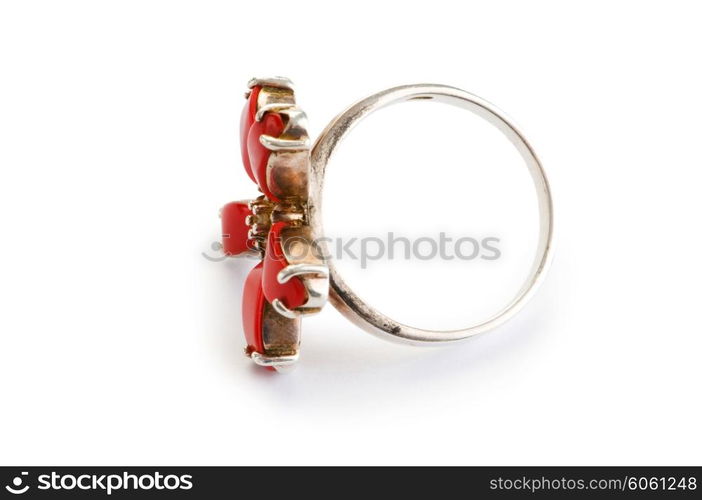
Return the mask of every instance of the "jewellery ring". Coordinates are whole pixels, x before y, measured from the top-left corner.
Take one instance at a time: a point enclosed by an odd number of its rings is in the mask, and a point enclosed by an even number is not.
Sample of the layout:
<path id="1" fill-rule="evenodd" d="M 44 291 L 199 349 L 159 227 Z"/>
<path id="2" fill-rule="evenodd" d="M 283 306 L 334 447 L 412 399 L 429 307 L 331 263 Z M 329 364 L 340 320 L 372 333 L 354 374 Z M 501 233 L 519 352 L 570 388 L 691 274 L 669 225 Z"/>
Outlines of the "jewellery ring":
<path id="1" fill-rule="evenodd" d="M 301 316 L 319 312 L 328 299 L 344 316 L 363 329 L 384 339 L 417 345 L 456 342 L 499 326 L 519 311 L 534 293 L 543 279 L 552 255 L 553 209 L 548 180 L 537 156 L 519 129 L 495 106 L 472 94 L 454 87 L 432 84 L 405 85 L 385 90 L 359 101 L 334 118 L 311 147 L 306 127 L 306 116 L 296 104 L 291 82 L 284 78 L 251 79 L 241 123 L 242 158 L 245 169 L 262 193 L 256 200 L 228 203 L 221 211 L 224 255 L 258 255 L 263 259 L 249 274 L 244 287 L 243 320 L 247 346 L 245 351 L 257 364 L 283 371 L 297 361 L 299 354 Z M 363 118 L 386 106 L 415 99 L 431 100 L 453 105 L 471 112 L 489 122 L 506 136 L 521 155 L 530 173 L 537 195 L 539 214 L 539 236 L 536 254 L 528 277 L 511 301 L 487 320 L 456 330 L 429 330 L 406 325 L 384 315 L 362 300 L 346 283 L 330 258 L 321 222 L 322 196 L 326 167 L 336 147 Z"/>

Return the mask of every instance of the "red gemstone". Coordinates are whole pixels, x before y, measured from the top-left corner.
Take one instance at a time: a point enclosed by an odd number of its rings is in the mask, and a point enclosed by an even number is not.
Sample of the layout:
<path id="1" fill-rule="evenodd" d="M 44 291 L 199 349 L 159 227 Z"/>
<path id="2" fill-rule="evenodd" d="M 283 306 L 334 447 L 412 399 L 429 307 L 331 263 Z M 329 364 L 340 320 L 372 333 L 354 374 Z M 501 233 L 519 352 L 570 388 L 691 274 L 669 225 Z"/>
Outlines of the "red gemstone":
<path id="1" fill-rule="evenodd" d="M 249 227 L 245 221 L 247 216 L 251 215 L 251 211 L 248 207 L 248 202 L 237 201 L 226 204 L 221 210 L 222 236 L 222 244 L 225 255 L 232 256 L 239 255 L 253 249 L 253 241 L 248 238 Z"/>
<path id="2" fill-rule="evenodd" d="M 272 303 L 274 299 L 279 299 L 287 309 L 294 309 L 303 305 L 307 300 L 306 288 L 299 277 L 294 277 L 285 283 L 281 284 L 277 278 L 278 273 L 289 264 L 288 263 L 283 253 L 282 244 L 280 233 L 287 224 L 283 222 L 278 222 L 272 225 L 268 237 L 266 251 L 263 263 L 263 292 L 267 301 Z"/>
<path id="3" fill-rule="evenodd" d="M 277 197 L 272 194 L 267 184 L 267 178 L 266 173 L 268 160 L 271 152 L 263 146 L 260 141 L 261 135 L 268 135 L 277 139 L 283 133 L 284 127 L 284 123 L 282 117 L 276 113 L 266 113 L 261 121 L 253 123 L 249 131 L 247 144 L 247 148 L 251 167 L 255 180 L 266 197 L 274 201 L 280 201 Z"/>
<path id="4" fill-rule="evenodd" d="M 242 112 L 240 123 L 240 141 L 242 160 L 246 171 L 252 181 L 256 182 L 249 157 L 248 148 L 248 137 L 251 127 L 255 121 L 255 116 L 257 108 L 257 104 L 259 93 L 261 88 L 257 86 L 251 89 L 250 95 Z"/>
<path id="5" fill-rule="evenodd" d="M 242 305 L 243 326 L 248 350 L 258 352 L 264 354 L 265 350 L 263 342 L 263 315 L 265 304 L 265 300 L 262 288 L 263 262 L 259 262 L 250 272 L 245 282 Z"/>

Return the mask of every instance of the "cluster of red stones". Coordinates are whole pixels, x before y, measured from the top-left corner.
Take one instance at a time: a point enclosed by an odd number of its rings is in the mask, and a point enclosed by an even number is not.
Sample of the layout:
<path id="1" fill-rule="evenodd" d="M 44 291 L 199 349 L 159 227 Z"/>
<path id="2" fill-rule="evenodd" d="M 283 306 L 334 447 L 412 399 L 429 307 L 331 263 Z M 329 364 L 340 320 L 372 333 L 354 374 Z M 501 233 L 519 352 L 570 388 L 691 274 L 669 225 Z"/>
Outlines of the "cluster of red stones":
<path id="1" fill-rule="evenodd" d="M 265 354 L 263 332 L 264 310 L 271 314 L 277 314 L 270 307 L 266 309 L 266 303 L 270 303 L 277 299 L 288 309 L 293 310 L 303 305 L 307 300 L 306 290 L 301 280 L 295 276 L 285 283 L 278 283 L 277 274 L 289 264 L 286 259 L 283 251 L 281 233 L 288 224 L 282 221 L 271 224 L 266 241 L 263 261 L 254 267 L 246 279 L 243 297 L 243 323 L 248 351 Z M 256 121 L 257 104 L 261 86 L 252 88 L 242 114 L 240 131 L 242 159 L 247 174 L 258 186 L 268 200 L 275 203 L 281 201 L 271 193 L 267 181 L 267 168 L 271 152 L 261 143 L 260 138 L 263 134 L 276 138 L 281 136 L 285 128 L 285 123 L 280 113 L 266 112 L 260 121 Z M 229 256 L 240 255 L 255 249 L 255 241 L 250 235 L 250 221 L 254 215 L 247 202 L 232 202 L 222 208 L 221 215 L 224 253 Z"/>

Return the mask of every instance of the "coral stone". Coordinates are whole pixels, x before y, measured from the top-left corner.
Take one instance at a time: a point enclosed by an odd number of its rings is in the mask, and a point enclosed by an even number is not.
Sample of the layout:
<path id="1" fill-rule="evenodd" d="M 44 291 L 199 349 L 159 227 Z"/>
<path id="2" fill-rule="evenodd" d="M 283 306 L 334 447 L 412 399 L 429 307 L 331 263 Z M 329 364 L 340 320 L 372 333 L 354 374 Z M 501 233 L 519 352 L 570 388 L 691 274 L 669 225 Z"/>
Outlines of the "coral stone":
<path id="1" fill-rule="evenodd" d="M 266 135 L 277 138 L 283 133 L 284 127 L 284 123 L 282 117 L 276 113 L 266 113 L 261 121 L 253 123 L 249 131 L 247 148 L 250 164 L 255 180 L 266 197 L 273 201 L 280 201 L 277 197 L 272 194 L 267 183 L 267 165 L 271 152 L 261 144 L 260 139 L 261 135 Z"/>
<path id="2" fill-rule="evenodd" d="M 248 146 L 248 137 L 251 127 L 255 121 L 255 116 L 257 109 L 258 98 L 261 88 L 257 86 L 251 89 L 250 93 L 241 115 L 240 126 L 240 141 L 242 160 L 245 169 L 252 181 L 256 182 L 249 157 Z"/>
<path id="3" fill-rule="evenodd" d="M 246 217 L 252 213 L 248 206 L 248 202 L 239 201 L 226 204 L 221 210 L 222 238 L 223 251 L 225 255 L 232 256 L 239 255 L 254 249 L 253 243 L 248 237 L 249 226 L 246 223 Z"/>
<path id="4" fill-rule="evenodd" d="M 242 304 L 243 327 L 247 345 L 247 349 L 251 352 L 265 353 L 263 338 L 263 316 L 265 305 L 265 300 L 262 288 L 263 262 L 259 262 L 250 272 L 245 282 Z"/>
<path id="5" fill-rule="evenodd" d="M 277 278 L 278 273 L 288 265 L 282 247 L 281 232 L 286 226 L 286 222 L 277 222 L 271 226 L 267 241 L 266 252 L 263 263 L 263 292 L 267 301 L 272 303 L 274 299 L 280 300 L 284 306 L 291 310 L 304 305 L 307 300 L 307 293 L 304 285 L 299 277 L 293 277 L 285 283 L 280 283 Z"/>

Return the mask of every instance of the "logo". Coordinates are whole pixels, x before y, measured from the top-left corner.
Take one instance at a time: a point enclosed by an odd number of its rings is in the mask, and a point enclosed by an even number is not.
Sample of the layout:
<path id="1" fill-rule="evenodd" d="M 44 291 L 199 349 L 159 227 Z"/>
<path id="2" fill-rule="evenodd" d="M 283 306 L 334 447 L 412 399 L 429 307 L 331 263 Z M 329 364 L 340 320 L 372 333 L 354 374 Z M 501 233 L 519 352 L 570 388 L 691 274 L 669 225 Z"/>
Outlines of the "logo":
<path id="1" fill-rule="evenodd" d="M 163 474 L 159 471 L 143 474 L 133 474 L 128 472 L 107 474 L 64 474 L 53 471 L 49 474 L 41 474 L 36 477 L 37 482 L 36 489 L 42 491 L 48 490 L 53 491 L 87 490 L 102 491 L 109 495 L 119 490 L 189 490 L 193 488 L 193 476 L 189 474 Z M 15 495 L 25 494 L 30 488 L 28 481 L 28 472 L 22 471 L 20 475 L 13 478 L 10 485 L 5 486 L 6 490 Z"/>
<path id="2" fill-rule="evenodd" d="M 6 490 L 13 494 L 24 494 L 29 488 L 29 484 L 22 487 L 23 481 L 23 476 L 27 476 L 29 472 L 21 472 L 21 475 L 13 478 L 11 487 L 10 485 L 5 486 Z"/>

